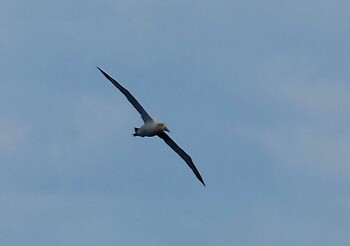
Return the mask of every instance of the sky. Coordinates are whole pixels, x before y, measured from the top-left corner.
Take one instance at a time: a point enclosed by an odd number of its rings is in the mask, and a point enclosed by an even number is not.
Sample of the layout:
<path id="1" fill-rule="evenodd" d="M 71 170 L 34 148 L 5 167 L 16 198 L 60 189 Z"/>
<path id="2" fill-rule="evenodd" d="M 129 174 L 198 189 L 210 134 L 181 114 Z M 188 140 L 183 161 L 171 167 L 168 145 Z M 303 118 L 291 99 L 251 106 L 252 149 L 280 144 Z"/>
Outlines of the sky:
<path id="1" fill-rule="evenodd" d="M 350 150 L 350 82 L 350 2 L 345 0 L 219 1 L 139 1 L 131 0 L 69 1 L 65 0 L 39 1 L 0 0 L 0 244 L 13 246 L 140 245 L 159 245 L 224 246 L 241 245 L 256 246 L 292 245 L 345 246 L 350 242 Z M 152 116 L 168 125 L 171 137 L 191 155 L 207 186 L 203 187 L 180 157 L 158 138 L 133 138 L 133 128 L 143 125 L 141 118 L 121 93 L 96 69 L 100 67 L 129 89 Z"/>

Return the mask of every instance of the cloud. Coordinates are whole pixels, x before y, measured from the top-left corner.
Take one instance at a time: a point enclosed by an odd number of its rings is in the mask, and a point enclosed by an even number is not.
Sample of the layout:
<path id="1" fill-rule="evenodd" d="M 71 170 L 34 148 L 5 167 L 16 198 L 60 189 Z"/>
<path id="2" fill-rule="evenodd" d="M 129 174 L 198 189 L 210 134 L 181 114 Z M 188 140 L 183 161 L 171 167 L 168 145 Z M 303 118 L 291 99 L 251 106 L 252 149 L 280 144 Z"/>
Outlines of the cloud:
<path id="1" fill-rule="evenodd" d="M 181 234 L 188 231 L 192 234 L 193 230 L 184 230 L 180 219 L 193 217 L 194 215 L 182 213 L 181 218 L 175 217 L 170 224 L 168 217 L 174 218 L 173 212 L 179 209 L 170 205 L 165 207 L 164 199 L 158 196 L 155 200 L 149 198 L 143 199 L 137 196 L 127 195 L 106 195 L 94 193 L 81 194 L 57 193 L 44 194 L 32 193 L 0 193 L 0 208 L 4 215 L 0 223 L 2 235 L 1 239 L 4 244 L 22 245 L 29 241 L 37 245 L 41 245 L 49 242 L 54 245 L 77 245 L 81 243 L 85 245 L 97 245 L 101 243 L 105 245 L 114 245 L 125 242 L 134 245 L 141 240 L 150 245 L 160 245 L 166 243 L 170 238 L 175 240 L 169 245 L 177 245 L 176 238 L 172 232 L 180 230 L 180 236 L 185 240 Z M 168 229 L 163 233 L 159 233 L 164 227 Z"/>
<path id="2" fill-rule="evenodd" d="M 350 119 L 348 112 L 350 105 L 350 97 L 349 86 L 342 81 L 320 78 L 312 68 L 311 64 L 306 61 L 279 58 L 272 61 L 262 69 L 257 80 L 261 82 L 254 94 L 258 95 L 257 104 L 263 104 L 267 113 L 262 121 L 235 127 L 234 131 L 262 144 L 271 158 L 279 165 L 285 165 L 291 168 L 318 170 L 327 175 L 336 176 L 342 175 L 350 177 L 350 153 L 347 148 L 350 144 L 350 127 L 348 123 Z"/>
<path id="3" fill-rule="evenodd" d="M 322 214 L 323 208 L 320 210 L 315 201 L 310 204 L 301 204 L 300 209 L 292 208 L 288 205 L 282 205 L 275 202 L 258 201 L 245 211 L 225 217 L 220 225 L 213 228 L 211 235 L 215 235 L 212 239 L 212 244 L 229 245 L 235 244 L 240 245 L 327 245 L 331 242 L 340 245 L 346 234 L 346 227 L 341 222 L 336 220 L 331 216 Z M 339 208 L 345 212 L 346 208 L 343 203 Z M 234 222 L 239 220 L 239 224 Z"/>
<path id="4" fill-rule="evenodd" d="M 124 141 L 130 139 L 133 129 L 133 121 L 137 126 L 140 122 L 138 118 L 134 122 L 132 117 L 138 116 L 137 113 L 133 114 L 132 109 L 126 100 L 115 96 L 97 92 L 88 92 L 86 91 L 78 95 L 74 93 L 72 97 L 67 97 L 68 103 L 58 110 L 53 121 L 48 122 L 48 126 L 45 126 L 47 133 L 42 136 L 44 142 L 41 147 L 46 150 L 43 156 L 47 158 L 49 162 L 60 164 L 53 167 L 54 169 L 64 173 L 68 172 L 76 174 L 78 178 L 81 174 L 81 170 L 73 168 L 84 167 L 86 171 L 88 165 L 97 165 L 96 163 L 106 162 L 105 155 L 122 146 L 125 151 L 129 145 L 124 145 Z"/>
<path id="5" fill-rule="evenodd" d="M 350 168 L 348 164 L 350 160 L 350 154 L 347 147 L 350 143 L 350 131 L 348 130 L 340 134 L 334 134 L 326 129 L 322 130 L 313 129 L 312 125 L 307 125 L 303 127 L 297 127 L 283 131 L 281 130 L 265 130 L 258 134 L 260 141 L 264 144 L 270 155 L 279 165 L 287 165 L 290 167 L 319 169 L 323 173 L 334 176 L 344 175 L 346 177 L 350 177 Z"/>
<path id="6" fill-rule="evenodd" d="M 78 132 L 76 140 L 84 143 L 95 144 L 112 135 L 117 135 L 117 133 L 123 131 L 119 129 L 124 125 L 130 124 L 130 117 L 132 108 L 130 108 L 127 101 L 122 102 L 122 97 L 119 103 L 111 97 L 107 97 L 100 94 L 95 93 L 93 94 L 87 94 L 81 97 L 76 104 L 74 122 L 74 126 Z M 132 127 L 130 127 L 130 131 L 132 131 Z"/>
<path id="7" fill-rule="evenodd" d="M 349 87 L 345 81 L 328 78 L 323 78 L 316 74 L 315 68 L 305 59 L 295 59 L 283 57 L 274 57 L 269 64 L 262 67 L 257 78 L 261 83 L 259 88 L 263 93 L 276 100 L 290 108 L 298 110 L 301 113 L 312 114 L 312 116 L 318 116 L 323 118 L 327 118 L 331 115 L 337 118 L 342 116 L 340 114 L 345 113 L 350 105 L 350 96 Z"/>
<path id="8" fill-rule="evenodd" d="M 75 195 L 22 193 L 1 193 L 0 198 L 1 202 L 0 207 L 4 214 L 3 220 L 0 223 L 2 234 L 1 242 L 16 245 L 24 244 L 29 241 L 40 245 L 47 240 L 56 245 L 63 243 L 69 245 L 80 242 L 85 242 L 86 245 L 102 242 L 106 245 L 114 239 L 116 231 L 115 229 L 116 225 L 112 218 L 112 214 L 108 211 L 115 206 L 116 201 L 108 197 L 97 195 Z"/>

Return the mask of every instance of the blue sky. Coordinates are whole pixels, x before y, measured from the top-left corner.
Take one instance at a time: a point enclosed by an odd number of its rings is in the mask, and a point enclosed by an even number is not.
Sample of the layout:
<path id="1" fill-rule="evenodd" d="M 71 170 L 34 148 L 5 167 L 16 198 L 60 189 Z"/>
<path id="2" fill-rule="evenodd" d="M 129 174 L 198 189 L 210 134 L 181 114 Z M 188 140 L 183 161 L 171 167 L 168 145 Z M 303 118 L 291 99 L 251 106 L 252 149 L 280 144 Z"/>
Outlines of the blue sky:
<path id="1" fill-rule="evenodd" d="M 51 245 L 55 246 L 92 245 L 228 245 L 308 245 L 348 245 L 350 221 L 350 151 L 350 115 L 350 56 L 350 2 L 341 0 L 267 1 L 110 1 L 31 1 L 1 0 L 0 5 L 0 212 L 0 245 Z M 133 127 L 142 125 L 141 118 L 123 96 L 97 71 L 96 66 L 102 67 L 133 93 L 153 117 L 167 123 L 173 139 L 190 154 L 207 184 L 204 189 L 184 162 L 159 139 L 133 138 Z"/>

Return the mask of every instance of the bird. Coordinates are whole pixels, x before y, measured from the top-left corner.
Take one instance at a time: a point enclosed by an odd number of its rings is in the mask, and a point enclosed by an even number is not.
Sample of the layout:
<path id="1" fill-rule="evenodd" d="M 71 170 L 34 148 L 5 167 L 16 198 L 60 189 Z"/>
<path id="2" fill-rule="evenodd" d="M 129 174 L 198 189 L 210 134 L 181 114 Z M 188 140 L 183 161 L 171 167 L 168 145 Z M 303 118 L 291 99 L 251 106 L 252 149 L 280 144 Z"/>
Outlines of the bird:
<path id="1" fill-rule="evenodd" d="M 188 166 L 190 167 L 197 178 L 204 186 L 206 186 L 199 172 L 193 162 L 191 157 L 173 140 L 171 138 L 166 132 L 170 132 L 170 131 L 165 123 L 155 121 L 147 112 L 132 94 L 125 88 L 113 78 L 99 67 L 97 66 L 98 70 L 121 92 L 134 107 L 137 110 L 144 122 L 144 124 L 140 127 L 135 127 L 134 130 L 133 136 L 144 137 L 151 137 L 158 136 L 185 161 Z"/>

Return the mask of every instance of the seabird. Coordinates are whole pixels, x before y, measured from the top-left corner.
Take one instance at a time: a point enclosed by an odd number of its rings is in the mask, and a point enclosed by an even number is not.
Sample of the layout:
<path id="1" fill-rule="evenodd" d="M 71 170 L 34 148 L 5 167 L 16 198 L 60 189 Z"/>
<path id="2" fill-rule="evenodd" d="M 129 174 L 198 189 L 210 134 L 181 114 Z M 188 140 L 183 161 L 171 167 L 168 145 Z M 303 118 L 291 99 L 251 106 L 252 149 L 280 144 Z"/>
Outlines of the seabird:
<path id="1" fill-rule="evenodd" d="M 101 69 L 102 68 L 97 67 L 102 74 L 110 81 L 112 82 L 114 86 L 118 88 L 125 96 L 128 100 L 140 114 L 145 124 L 138 128 L 134 127 L 135 133 L 134 131 L 133 136 L 146 137 L 150 137 L 157 136 L 164 140 L 164 142 L 174 150 L 187 164 L 192 170 L 201 183 L 205 186 L 205 184 L 199 172 L 193 162 L 190 156 L 167 135 L 164 131 L 170 132 L 166 125 L 164 123 L 158 122 L 152 119 L 152 118 L 145 110 L 132 94 L 114 79 Z"/>

